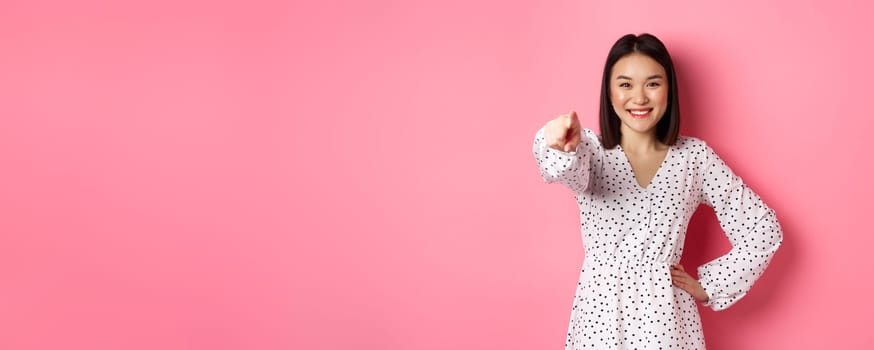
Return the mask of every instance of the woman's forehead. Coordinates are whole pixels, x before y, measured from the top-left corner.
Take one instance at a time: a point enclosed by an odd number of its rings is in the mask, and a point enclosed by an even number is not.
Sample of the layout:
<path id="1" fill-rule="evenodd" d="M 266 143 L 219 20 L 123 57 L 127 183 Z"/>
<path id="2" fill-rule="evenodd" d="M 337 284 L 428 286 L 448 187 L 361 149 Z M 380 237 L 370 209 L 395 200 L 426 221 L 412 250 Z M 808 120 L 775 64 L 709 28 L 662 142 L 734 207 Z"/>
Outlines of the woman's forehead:
<path id="1" fill-rule="evenodd" d="M 656 75 L 665 76 L 665 68 L 654 59 L 646 55 L 636 53 L 622 57 L 616 62 L 612 68 L 612 77 L 615 79 L 621 76 L 626 78 L 637 79 L 635 78 L 646 79 Z"/>

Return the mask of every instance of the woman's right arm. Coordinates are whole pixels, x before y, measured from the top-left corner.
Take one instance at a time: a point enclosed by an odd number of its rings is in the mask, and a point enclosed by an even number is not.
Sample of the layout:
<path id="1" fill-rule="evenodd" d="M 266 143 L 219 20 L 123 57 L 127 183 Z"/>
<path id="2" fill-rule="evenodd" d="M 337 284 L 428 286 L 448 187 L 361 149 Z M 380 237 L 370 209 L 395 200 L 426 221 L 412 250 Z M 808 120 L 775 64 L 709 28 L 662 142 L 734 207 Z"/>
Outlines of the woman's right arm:
<path id="1" fill-rule="evenodd" d="M 582 130 L 575 112 L 572 111 L 549 122 L 536 133 L 533 146 L 533 152 L 542 177 L 546 183 L 561 183 L 576 193 L 584 192 L 589 185 L 590 167 L 591 160 L 595 146 L 590 135 L 582 135 L 592 133 L 587 130 Z"/>

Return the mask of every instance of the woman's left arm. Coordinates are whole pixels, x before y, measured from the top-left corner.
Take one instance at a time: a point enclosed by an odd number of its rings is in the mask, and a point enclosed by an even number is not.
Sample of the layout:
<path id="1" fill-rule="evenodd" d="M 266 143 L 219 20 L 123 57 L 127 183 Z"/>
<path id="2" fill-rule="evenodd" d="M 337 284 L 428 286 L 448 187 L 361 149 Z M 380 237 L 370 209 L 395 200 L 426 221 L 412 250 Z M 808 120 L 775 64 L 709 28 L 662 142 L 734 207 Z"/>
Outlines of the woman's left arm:
<path id="1" fill-rule="evenodd" d="M 753 284 L 762 274 L 782 242 L 782 231 L 774 211 L 736 175 L 731 170 L 721 158 L 708 146 L 702 143 L 703 149 L 699 170 L 700 201 L 713 208 L 716 214 L 721 227 L 732 245 L 730 252 L 698 268 L 699 281 L 709 298 L 704 304 L 715 310 L 723 310 L 734 304 L 747 293 Z"/>

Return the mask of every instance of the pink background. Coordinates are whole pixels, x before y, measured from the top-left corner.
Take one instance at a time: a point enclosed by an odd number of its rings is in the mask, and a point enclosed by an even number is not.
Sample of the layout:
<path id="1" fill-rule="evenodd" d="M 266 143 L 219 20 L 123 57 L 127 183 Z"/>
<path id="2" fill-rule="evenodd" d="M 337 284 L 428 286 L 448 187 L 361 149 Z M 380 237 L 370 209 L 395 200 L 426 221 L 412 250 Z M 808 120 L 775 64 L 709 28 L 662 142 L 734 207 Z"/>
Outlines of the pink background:
<path id="1" fill-rule="evenodd" d="M 574 107 L 587 127 L 596 128 L 599 79 L 608 48 L 623 33 L 652 32 L 667 42 L 678 66 L 685 133 L 705 139 L 776 210 L 785 230 L 785 245 L 748 297 L 724 313 L 701 310 L 709 349 L 789 349 L 864 348 L 873 347 L 871 230 L 870 135 L 872 128 L 872 8 L 862 2 L 737 1 L 716 5 L 706 1 L 546 2 L 392 1 L 230 2 L 14 1 L 0 3 L 0 335 L 1 349 L 562 349 L 578 271 L 583 260 L 576 208 L 569 190 L 541 182 L 530 149 L 534 132 L 549 119 Z M 684 264 L 695 267 L 729 249 L 712 212 L 703 208 L 692 221 Z"/>

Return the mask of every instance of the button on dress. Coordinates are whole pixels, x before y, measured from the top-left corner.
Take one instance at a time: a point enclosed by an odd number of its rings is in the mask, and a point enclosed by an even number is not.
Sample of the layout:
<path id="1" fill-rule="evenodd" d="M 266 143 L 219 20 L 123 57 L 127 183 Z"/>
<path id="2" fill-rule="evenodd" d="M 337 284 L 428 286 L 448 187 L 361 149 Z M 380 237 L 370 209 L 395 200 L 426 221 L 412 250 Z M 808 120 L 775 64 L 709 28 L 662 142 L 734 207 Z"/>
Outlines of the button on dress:
<path id="1" fill-rule="evenodd" d="M 581 142 L 573 152 L 563 152 L 547 147 L 542 127 L 535 136 L 533 152 L 545 183 L 561 183 L 572 190 L 580 209 L 580 219 L 585 257 L 572 307 L 565 349 L 704 349 L 705 345 L 698 311 L 693 297 L 672 284 L 669 267 L 680 261 L 689 220 L 700 203 L 713 207 L 724 232 L 732 245 L 730 252 L 698 268 L 699 281 L 711 299 L 705 305 L 717 310 L 725 309 L 743 297 L 761 274 L 782 242 L 782 231 L 774 213 L 717 155 L 706 143 L 696 138 L 681 136 L 669 149 L 656 174 L 645 189 L 639 185 L 622 148 L 605 149 L 593 130 L 584 129 Z"/>

